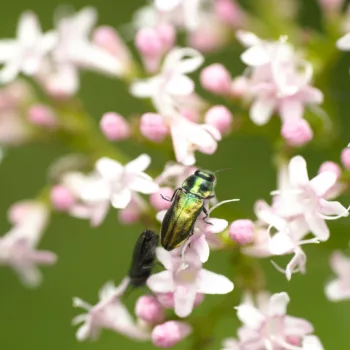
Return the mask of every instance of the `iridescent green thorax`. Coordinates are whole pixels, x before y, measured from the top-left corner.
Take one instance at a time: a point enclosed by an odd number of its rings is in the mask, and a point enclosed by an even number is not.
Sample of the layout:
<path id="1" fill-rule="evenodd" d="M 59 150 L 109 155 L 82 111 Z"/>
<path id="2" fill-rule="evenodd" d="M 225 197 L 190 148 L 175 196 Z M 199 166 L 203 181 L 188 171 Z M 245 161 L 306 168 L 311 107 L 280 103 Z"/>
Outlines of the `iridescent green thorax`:
<path id="1" fill-rule="evenodd" d="M 188 177 L 183 183 L 182 188 L 191 193 L 206 199 L 213 192 L 215 180 L 215 176 L 212 172 L 204 170 L 197 170 L 195 174 Z"/>

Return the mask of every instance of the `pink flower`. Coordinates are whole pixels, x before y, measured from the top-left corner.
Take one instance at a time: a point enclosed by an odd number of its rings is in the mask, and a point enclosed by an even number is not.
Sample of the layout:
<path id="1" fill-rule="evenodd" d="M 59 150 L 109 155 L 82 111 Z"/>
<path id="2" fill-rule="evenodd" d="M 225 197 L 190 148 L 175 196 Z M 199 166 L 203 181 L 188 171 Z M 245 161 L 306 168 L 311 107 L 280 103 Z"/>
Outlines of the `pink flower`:
<path id="1" fill-rule="evenodd" d="M 325 291 L 327 296 L 329 300 L 334 301 L 338 301 L 350 299 L 350 258 L 343 255 L 340 251 L 337 251 L 332 254 L 330 262 L 331 266 L 333 270 L 336 274 L 337 278 L 327 284 Z"/>
<path id="2" fill-rule="evenodd" d="M 50 107 L 40 104 L 36 104 L 31 107 L 28 111 L 28 120 L 33 124 L 40 127 L 49 129 L 53 129 L 57 128 L 58 124 L 57 121 L 57 117 L 54 112 Z"/>
<path id="3" fill-rule="evenodd" d="M 161 187 L 158 192 L 156 192 L 150 195 L 150 202 L 153 207 L 157 210 L 160 211 L 168 209 L 171 205 L 171 202 L 169 202 L 163 199 L 162 196 L 166 197 L 171 198 L 174 192 L 173 188 L 167 187 Z"/>
<path id="4" fill-rule="evenodd" d="M 153 329 L 152 334 L 152 341 L 155 346 L 162 348 L 168 348 L 172 347 L 185 338 L 193 331 L 190 325 L 184 322 L 174 321 L 168 321 L 163 324 L 157 326 Z"/>
<path id="5" fill-rule="evenodd" d="M 341 161 L 345 169 L 350 170 L 350 147 L 346 147 L 348 148 L 344 148 L 341 153 Z"/>
<path id="6" fill-rule="evenodd" d="M 209 271 L 202 268 L 201 263 L 197 254 L 191 251 L 186 252 L 184 259 L 185 267 L 180 257 L 175 256 L 161 248 L 157 248 L 157 257 L 167 270 L 153 275 L 148 279 L 147 283 L 150 289 L 157 293 L 161 293 L 174 292 L 175 312 L 179 317 L 186 317 L 192 312 L 197 293 L 210 294 L 225 294 L 233 291 L 233 284 L 225 277 Z"/>
<path id="7" fill-rule="evenodd" d="M 51 265 L 55 263 L 57 258 L 54 253 L 47 251 L 38 251 L 35 249 L 41 238 L 44 229 L 47 224 L 49 214 L 47 208 L 40 203 L 32 201 L 28 201 L 18 203 L 9 210 L 10 219 L 14 225 L 10 231 L 0 238 L 0 265 L 8 265 L 12 267 L 19 276 L 22 282 L 29 287 L 35 287 L 39 285 L 42 278 L 36 264 Z"/>
<path id="8" fill-rule="evenodd" d="M 57 34 L 52 31 L 43 34 L 36 16 L 33 12 L 26 12 L 21 15 L 17 28 L 17 39 L 7 40 L 9 39 L 0 40 L 0 64 L 4 64 L 4 66 L 0 72 L 0 81 L 3 83 L 7 83 L 15 79 L 20 72 L 31 76 L 36 74 L 47 55 L 55 46 L 57 39 Z"/>
<path id="9" fill-rule="evenodd" d="M 313 132 L 309 124 L 306 120 L 302 119 L 296 120 L 288 120 L 282 124 L 281 134 L 288 144 L 292 146 L 302 146 L 306 144 L 312 140 L 313 136 Z"/>
<path id="10" fill-rule="evenodd" d="M 175 108 L 179 103 L 179 98 L 192 94 L 194 90 L 194 82 L 186 75 L 197 70 L 204 60 L 202 55 L 196 50 L 189 48 L 175 48 L 166 55 L 160 74 L 157 75 L 146 80 L 134 82 L 131 87 L 131 94 L 140 98 L 151 98 L 156 110 L 162 115 L 174 114 Z"/>
<path id="11" fill-rule="evenodd" d="M 141 116 L 140 122 L 140 130 L 143 136 L 150 140 L 154 142 L 161 143 L 169 133 L 168 127 L 163 117 L 156 113 L 146 113 Z"/>
<path id="12" fill-rule="evenodd" d="M 287 315 L 285 311 L 290 300 L 287 293 L 283 292 L 272 295 L 270 298 L 265 294 L 258 295 L 258 305 L 257 307 L 250 301 L 245 302 L 237 307 L 237 316 L 244 325 L 238 330 L 239 344 L 239 349 L 243 350 L 260 349 L 282 349 L 299 350 L 308 349 L 304 344 L 315 344 L 314 338 L 310 338 L 310 335 L 313 331 L 313 327 L 308 321 Z M 295 340 L 291 344 L 290 339 L 299 339 L 299 344 L 303 343 L 303 347 L 295 346 Z M 322 346 L 314 349 L 322 349 Z"/>
<path id="13" fill-rule="evenodd" d="M 73 319 L 72 324 L 75 325 L 82 323 L 76 334 L 76 337 L 80 342 L 88 339 L 97 339 L 100 333 L 101 329 L 105 328 L 123 334 L 131 339 L 140 340 L 147 340 L 150 338 L 150 334 L 144 329 L 136 324 L 129 313 L 126 307 L 121 303 L 120 299 L 128 286 L 129 281 L 126 277 L 117 288 L 110 282 L 106 283 L 101 289 L 99 293 L 99 302 L 93 306 L 78 298 L 73 298 L 73 303 L 74 307 L 79 307 L 85 309 L 88 313 L 78 315 Z"/>
<path id="14" fill-rule="evenodd" d="M 205 123 L 214 127 L 222 134 L 228 134 L 230 131 L 233 117 L 232 114 L 229 109 L 222 105 L 217 105 L 212 107 L 206 112 L 205 117 Z"/>
<path id="15" fill-rule="evenodd" d="M 76 204 L 76 200 L 73 194 L 66 186 L 60 185 L 55 185 L 51 190 L 50 196 L 51 200 L 52 203 L 55 209 L 61 211 L 67 211 L 71 209 Z"/>
<path id="16" fill-rule="evenodd" d="M 229 235 L 232 240 L 237 243 L 241 245 L 245 245 L 250 243 L 253 242 L 254 238 L 254 228 L 255 230 L 254 223 L 250 220 L 244 219 L 241 220 L 237 220 L 233 222 L 230 226 L 229 231 Z"/>

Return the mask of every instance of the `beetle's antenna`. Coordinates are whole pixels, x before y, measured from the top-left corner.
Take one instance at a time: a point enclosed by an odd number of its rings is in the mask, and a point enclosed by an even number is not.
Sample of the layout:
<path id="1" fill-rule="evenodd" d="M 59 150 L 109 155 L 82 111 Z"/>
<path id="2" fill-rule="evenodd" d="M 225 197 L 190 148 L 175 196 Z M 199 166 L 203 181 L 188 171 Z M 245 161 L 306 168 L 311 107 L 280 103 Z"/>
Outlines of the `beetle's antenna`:
<path id="1" fill-rule="evenodd" d="M 230 170 L 232 170 L 232 168 L 223 168 L 225 169 L 221 169 L 214 172 L 214 174 L 218 173 L 219 172 Z"/>

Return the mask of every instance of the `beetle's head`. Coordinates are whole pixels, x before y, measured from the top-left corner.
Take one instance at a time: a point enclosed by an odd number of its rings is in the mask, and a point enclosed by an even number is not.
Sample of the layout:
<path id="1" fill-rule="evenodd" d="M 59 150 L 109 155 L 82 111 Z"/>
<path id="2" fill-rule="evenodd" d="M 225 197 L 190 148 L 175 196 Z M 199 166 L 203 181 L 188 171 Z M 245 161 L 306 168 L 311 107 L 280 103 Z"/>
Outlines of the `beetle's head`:
<path id="1" fill-rule="evenodd" d="M 197 170 L 194 174 L 188 177 L 183 183 L 182 187 L 189 192 L 197 195 L 203 198 L 210 196 L 214 189 L 215 179 L 216 179 L 214 173 L 206 170 Z"/>

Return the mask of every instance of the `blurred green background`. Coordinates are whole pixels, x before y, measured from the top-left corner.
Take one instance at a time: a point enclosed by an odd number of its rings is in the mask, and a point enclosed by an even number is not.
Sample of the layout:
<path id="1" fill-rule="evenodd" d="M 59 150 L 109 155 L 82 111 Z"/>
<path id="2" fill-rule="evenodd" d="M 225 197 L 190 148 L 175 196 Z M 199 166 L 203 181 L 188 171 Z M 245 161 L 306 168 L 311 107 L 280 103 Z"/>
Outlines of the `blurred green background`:
<path id="1" fill-rule="evenodd" d="M 104 330 L 98 342 L 78 343 L 75 338 L 75 329 L 70 324 L 72 318 L 81 311 L 72 307 L 72 296 L 78 296 L 92 304 L 96 302 L 98 289 L 108 280 L 120 281 L 127 272 L 133 245 L 143 227 L 139 225 L 122 226 L 117 222 L 115 213 L 110 213 L 108 219 L 97 229 L 92 229 L 87 222 L 55 214 L 39 247 L 57 252 L 59 260 L 55 266 L 43 269 L 44 281 L 41 287 L 35 290 L 24 289 L 11 269 L 0 267 L 0 349 L 9 350 L 26 349 L 30 350 L 125 349 L 153 349 L 151 344 L 133 342 L 119 335 Z M 328 223 L 332 232 L 331 239 L 325 243 L 305 247 L 308 258 L 306 275 L 295 275 L 291 282 L 287 282 L 284 276 L 276 271 L 268 260 L 261 262 L 267 276 L 267 288 L 272 292 L 287 291 L 291 297 L 289 314 L 304 318 L 312 322 L 326 349 L 350 349 L 350 302 L 330 303 L 324 296 L 324 286 L 332 276 L 328 263 L 330 253 L 336 248 L 347 250 L 350 236 L 350 218 Z M 264 135 L 247 136 L 239 134 L 221 142 L 217 153 L 213 157 L 198 155 L 198 165 L 205 168 L 216 169 L 232 167 L 233 171 L 220 173 L 216 192 L 220 199 L 241 198 L 240 203 L 230 204 L 217 213 L 219 217 L 234 216 L 241 212 L 252 218 L 252 205 L 257 198 L 269 199 L 269 192 L 275 188 L 275 171 L 271 161 L 272 147 Z M 63 146 L 53 144 L 45 145 L 26 145 L 10 151 L 0 168 L 0 231 L 4 233 L 9 229 L 6 216 L 7 209 L 14 201 L 35 197 L 47 179 L 47 167 L 57 156 L 68 153 Z M 336 145 L 331 150 L 325 149 L 318 150 L 313 146 L 307 147 L 303 152 L 308 161 L 310 174 L 314 176 L 321 162 L 327 160 L 339 161 L 340 149 L 350 142 L 350 77 L 347 73 L 350 66 L 350 55 L 342 54 L 324 94 L 334 102 L 334 113 L 343 122 Z M 126 88 L 119 82 L 91 73 L 83 73 L 81 95 L 88 111 L 97 119 L 106 111 L 116 111 L 124 115 L 145 110 L 145 106 L 129 97 Z M 36 12 L 44 28 L 49 29 L 52 25 L 52 16 L 55 9 L 62 2 L 50 0 L 9 1 L 3 4 L 0 26 L 0 37 L 13 37 L 20 12 L 29 8 Z M 111 25 L 118 29 L 130 20 L 132 14 L 144 1 L 119 1 L 93 0 L 88 3 L 83 0 L 75 0 L 70 2 L 76 9 L 89 5 L 95 6 L 99 13 L 99 23 Z M 223 338 L 236 335 L 237 319 L 233 309 L 232 315 L 216 325 L 213 342 L 207 349 L 219 349 Z M 302 1 L 300 20 L 305 26 L 318 27 L 320 22 L 320 14 L 315 1 Z M 209 54 L 208 62 L 222 60 L 234 74 L 239 74 L 243 67 L 238 58 L 239 51 L 227 50 L 219 55 Z M 232 272 L 227 253 L 213 253 L 206 267 L 232 278 Z M 209 309 L 219 303 L 221 296 L 205 298 L 205 303 L 194 311 L 194 316 L 206 316 Z M 132 157 L 142 152 L 141 146 L 133 147 L 126 142 L 120 147 Z M 151 149 L 150 153 L 159 170 L 166 159 Z M 176 349 L 187 349 L 191 344 L 188 340 L 174 347 Z M 141 291 L 130 296 L 127 304 L 132 305 Z M 271 123 L 264 128 L 275 128 L 276 124 Z M 344 197 L 344 204 L 349 203 L 349 197 Z"/>

